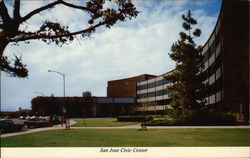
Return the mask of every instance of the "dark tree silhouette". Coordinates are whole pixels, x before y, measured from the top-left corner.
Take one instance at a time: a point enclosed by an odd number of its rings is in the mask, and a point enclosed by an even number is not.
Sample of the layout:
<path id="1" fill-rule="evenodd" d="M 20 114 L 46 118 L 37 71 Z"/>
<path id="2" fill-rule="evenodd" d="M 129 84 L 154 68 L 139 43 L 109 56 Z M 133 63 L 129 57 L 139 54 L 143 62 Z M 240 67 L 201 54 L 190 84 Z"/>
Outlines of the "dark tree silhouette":
<path id="1" fill-rule="evenodd" d="M 9 0 L 0 0 L 0 17 L 1 15 L 0 24 L 0 52 L 1 70 L 7 73 L 11 76 L 18 77 L 28 77 L 28 71 L 25 64 L 22 64 L 22 58 L 15 56 L 14 63 L 12 63 L 7 57 L 3 55 L 5 49 L 8 44 L 22 42 L 22 41 L 27 42 L 30 40 L 40 40 L 48 44 L 54 43 L 60 46 L 67 43 L 72 42 L 78 34 L 83 37 L 90 36 L 97 28 L 101 26 L 106 26 L 108 29 L 118 21 L 125 21 L 126 19 L 130 19 L 137 16 L 138 12 L 130 0 L 115 0 L 115 6 L 106 8 L 104 8 L 104 4 L 108 1 L 112 0 L 91 0 L 87 1 L 85 5 L 78 5 L 62 0 L 50 0 L 48 4 L 39 8 L 35 9 L 27 14 L 23 16 L 20 13 L 20 6 L 21 0 L 14 0 L 13 11 L 13 16 L 9 15 L 10 12 L 7 8 L 5 3 Z M 44 21 L 38 30 L 34 31 L 28 31 L 24 29 L 20 29 L 20 25 L 23 24 L 29 25 L 25 22 L 34 16 L 44 11 L 48 11 L 59 5 L 64 6 L 78 10 L 81 10 L 83 14 L 89 14 L 90 18 L 86 19 L 89 25 L 87 27 L 80 30 L 70 31 L 68 26 L 63 26 L 59 22 Z"/>
<path id="2" fill-rule="evenodd" d="M 177 42 L 172 45 L 171 49 L 172 53 L 169 53 L 170 57 L 176 62 L 176 66 L 174 71 L 165 78 L 172 81 L 173 85 L 169 86 L 170 91 L 170 95 L 172 99 L 171 106 L 175 109 L 174 112 L 177 117 L 184 117 L 185 109 L 193 109 L 200 108 L 203 103 L 202 99 L 198 97 L 198 93 L 203 87 L 202 81 L 197 78 L 197 76 L 202 70 L 202 66 L 198 66 L 202 64 L 201 47 L 196 44 L 193 39 L 200 36 L 201 32 L 198 28 L 192 31 L 192 27 L 197 24 L 197 21 L 192 17 L 190 9 L 186 15 L 182 15 L 182 18 L 184 21 L 182 26 L 187 33 L 183 32 L 180 32 L 180 38 Z"/>
<path id="3" fill-rule="evenodd" d="M 31 101 L 32 106 L 31 107 L 33 111 L 38 113 L 40 115 L 52 115 L 54 114 L 61 115 L 62 112 L 61 107 L 60 101 L 57 101 L 56 96 L 55 98 L 52 94 L 50 97 L 45 97 L 39 96 L 35 98 L 34 97 Z"/>
<path id="4" fill-rule="evenodd" d="M 93 103 L 94 101 L 92 95 L 90 91 L 85 91 L 85 93 L 84 91 L 82 95 L 83 97 L 83 104 L 84 102 L 83 106 L 84 105 L 82 110 L 83 112 L 84 124 L 86 124 L 86 120 L 87 116 L 91 114 L 91 110 L 92 112 L 94 107 L 93 106 L 94 104 Z"/>

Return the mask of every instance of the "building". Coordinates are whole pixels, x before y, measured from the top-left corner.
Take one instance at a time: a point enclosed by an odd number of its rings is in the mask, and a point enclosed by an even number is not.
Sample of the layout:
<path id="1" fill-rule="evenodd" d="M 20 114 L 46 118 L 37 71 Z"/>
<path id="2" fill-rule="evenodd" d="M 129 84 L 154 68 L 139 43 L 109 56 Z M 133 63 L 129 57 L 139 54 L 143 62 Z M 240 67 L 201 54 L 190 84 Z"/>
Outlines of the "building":
<path id="1" fill-rule="evenodd" d="M 205 106 L 212 108 L 225 110 L 234 112 L 238 120 L 249 119 L 249 64 L 250 63 L 249 56 L 249 1 L 245 0 L 238 1 L 232 0 L 223 0 L 219 16 L 213 31 L 207 41 L 204 45 L 202 51 L 204 71 L 196 77 L 202 80 L 206 87 L 202 96 L 206 101 Z M 161 111 L 169 107 L 171 100 L 168 95 L 167 85 L 172 84 L 163 77 L 172 71 L 162 75 L 149 78 L 142 81 L 137 82 L 136 95 L 137 103 L 152 102 L 156 102 L 158 107 L 149 107 L 148 110 L 156 110 Z M 120 87 L 119 91 L 123 91 L 123 87 Z M 108 90 L 112 92 L 112 87 Z M 133 92 L 125 92 L 128 93 L 135 93 Z M 124 89 L 126 89 L 125 84 Z"/>
<path id="2" fill-rule="evenodd" d="M 134 107 L 135 103 L 135 98 L 118 97 L 114 98 L 110 97 L 97 97 L 93 96 L 91 97 L 65 97 L 65 106 L 67 117 L 111 117 L 130 113 L 133 111 L 135 111 Z M 37 97 L 32 99 L 32 110 L 38 115 L 49 115 L 54 114 L 61 115 L 62 113 L 63 97 L 56 97 L 52 96 L 48 97 L 44 96 L 39 96 Z"/>
<path id="3" fill-rule="evenodd" d="M 168 91 L 167 86 L 168 86 L 172 83 L 171 82 L 165 79 L 165 76 L 172 72 L 171 71 L 167 73 L 166 73 L 148 80 L 145 80 L 137 83 L 137 101 L 138 103 L 151 102 L 156 102 L 158 106 L 154 107 L 150 107 L 146 108 L 150 111 L 154 111 L 156 110 L 158 111 L 162 111 L 169 107 L 170 101 L 171 103 L 171 99 L 168 95 Z"/>
<path id="4" fill-rule="evenodd" d="M 235 113 L 236 118 L 240 121 L 249 120 L 249 79 L 250 75 L 249 71 L 250 67 L 249 52 L 249 0 L 223 0 L 217 22 L 213 31 L 207 41 L 203 46 L 202 52 L 203 59 L 202 64 L 204 68 L 202 73 L 196 75 L 206 86 L 201 96 L 206 101 L 205 106 L 214 109 L 220 109 L 226 111 L 231 111 Z M 167 86 L 172 83 L 168 81 L 164 77 L 173 71 L 171 71 L 158 76 L 146 74 L 133 77 L 109 81 L 108 80 L 107 93 L 107 97 L 94 97 L 100 111 L 99 116 L 106 116 L 130 113 L 134 110 L 134 105 L 149 102 L 154 102 L 158 104 L 147 108 L 148 111 L 156 111 L 161 112 L 170 107 L 171 98 L 168 95 L 169 92 Z M 70 105 L 69 109 L 75 109 L 77 113 L 81 110 L 70 100 L 67 105 Z M 83 99 L 83 97 L 79 97 L 77 100 Z M 137 108 L 137 111 L 141 111 L 141 108 Z"/>
<path id="5" fill-rule="evenodd" d="M 141 75 L 133 77 L 123 79 L 108 81 L 107 93 L 107 97 L 132 97 L 136 98 L 136 90 L 137 82 L 138 82 L 150 79 L 156 77 L 155 75 L 143 74 L 145 75 Z"/>

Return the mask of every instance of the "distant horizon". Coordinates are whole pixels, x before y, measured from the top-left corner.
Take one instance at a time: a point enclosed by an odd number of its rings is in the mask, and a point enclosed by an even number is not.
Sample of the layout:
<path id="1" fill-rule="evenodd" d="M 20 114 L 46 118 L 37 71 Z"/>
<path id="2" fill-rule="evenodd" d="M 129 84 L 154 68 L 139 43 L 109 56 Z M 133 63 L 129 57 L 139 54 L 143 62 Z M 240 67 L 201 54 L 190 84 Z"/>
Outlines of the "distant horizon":
<path id="1" fill-rule="evenodd" d="M 9 109 L 5 110 L 0 110 L 0 112 L 17 112 L 18 110 L 19 109 L 13 110 L 15 109 Z M 32 110 L 31 107 L 30 109 L 26 109 L 28 110 Z"/>

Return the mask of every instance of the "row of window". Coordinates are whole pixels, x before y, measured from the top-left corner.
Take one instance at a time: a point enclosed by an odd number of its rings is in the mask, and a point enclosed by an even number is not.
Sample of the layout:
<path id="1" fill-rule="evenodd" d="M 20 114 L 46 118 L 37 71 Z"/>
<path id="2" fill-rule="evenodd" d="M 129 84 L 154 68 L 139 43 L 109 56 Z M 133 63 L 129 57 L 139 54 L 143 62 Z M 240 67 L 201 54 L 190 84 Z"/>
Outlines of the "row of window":
<path id="1" fill-rule="evenodd" d="M 220 102 L 222 99 L 222 94 L 221 93 L 223 92 L 219 91 L 213 94 L 208 97 L 205 98 L 206 102 L 205 105 L 214 104 Z"/>
<path id="2" fill-rule="evenodd" d="M 211 56 L 205 63 L 203 61 L 204 69 L 205 70 L 211 66 L 209 65 L 211 65 L 215 62 L 217 58 L 221 57 L 221 44 L 219 44 L 219 45 L 216 49 L 216 50 Z"/>
<path id="3" fill-rule="evenodd" d="M 164 85 L 169 83 L 171 82 L 165 79 L 164 79 L 162 80 L 161 80 L 154 82 L 142 85 L 138 86 L 137 85 L 137 90 L 142 90 L 156 87 Z"/>
<path id="4" fill-rule="evenodd" d="M 137 98 L 141 99 L 145 98 L 149 98 L 153 97 L 162 96 L 167 94 L 171 91 L 168 89 L 163 89 L 165 90 L 161 90 L 147 93 L 142 94 L 138 94 Z"/>
<path id="5" fill-rule="evenodd" d="M 171 103 L 172 99 L 167 99 L 163 100 L 157 101 L 157 104 L 160 105 L 169 105 Z"/>
<path id="6" fill-rule="evenodd" d="M 221 90 L 222 88 L 222 78 L 219 78 L 219 79 L 215 81 L 212 85 L 207 86 L 200 92 L 199 92 L 198 96 L 199 94 L 201 98 L 203 98 L 211 95 Z"/>
<path id="7" fill-rule="evenodd" d="M 158 105 L 157 106 L 169 105 L 171 103 L 172 99 L 163 99 L 165 100 L 153 101 L 154 102 Z"/>
<path id="8" fill-rule="evenodd" d="M 212 64 L 203 72 L 197 76 L 200 80 L 205 81 L 208 77 L 209 76 L 213 75 L 221 65 L 221 54 L 220 54 L 213 63 L 214 64 Z"/>
<path id="9" fill-rule="evenodd" d="M 210 45 L 208 49 L 203 56 L 203 64 L 207 62 L 210 57 L 215 53 L 218 46 L 220 46 L 221 37 L 220 32 L 215 38 L 215 39 L 211 45 Z"/>
<path id="10" fill-rule="evenodd" d="M 197 77 L 203 81 L 207 80 L 210 86 L 208 86 L 204 89 L 202 93 L 204 94 L 203 97 L 209 96 L 209 95 L 213 94 L 221 89 L 221 77 L 220 79 L 221 73 L 221 42 L 220 44 L 221 38 L 221 32 L 220 27 L 216 29 L 216 36 L 214 31 L 212 38 L 211 36 L 208 43 L 209 45 L 208 49 L 204 51 L 206 51 L 203 55 L 203 60 L 202 62 L 205 67 L 205 71 L 201 73 L 201 74 Z M 137 91 L 148 89 L 164 85 L 169 83 L 171 82 L 164 79 L 158 81 L 137 86 Z M 142 94 L 138 94 L 138 98 L 150 98 L 154 97 L 161 96 L 168 94 L 170 92 L 166 89 L 162 90 L 160 90 L 152 92 Z M 199 65 L 200 66 L 203 64 Z"/>

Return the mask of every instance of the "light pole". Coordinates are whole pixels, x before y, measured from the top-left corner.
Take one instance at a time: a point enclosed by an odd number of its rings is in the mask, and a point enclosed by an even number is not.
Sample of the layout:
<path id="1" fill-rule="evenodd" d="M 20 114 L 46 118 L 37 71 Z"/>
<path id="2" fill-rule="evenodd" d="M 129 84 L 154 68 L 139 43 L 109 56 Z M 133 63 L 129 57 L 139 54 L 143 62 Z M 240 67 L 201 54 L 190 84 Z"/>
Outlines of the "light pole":
<path id="1" fill-rule="evenodd" d="M 63 125 L 64 118 L 66 122 L 65 123 L 66 126 L 64 127 L 67 129 L 71 128 L 69 127 L 71 126 L 67 123 L 67 119 L 65 117 L 66 110 L 65 105 L 65 74 L 62 73 L 57 71 L 52 70 L 48 70 L 48 72 L 54 72 L 60 74 L 63 78 L 63 98 L 62 113 L 62 119 L 63 117 L 62 123 L 62 127 Z"/>

